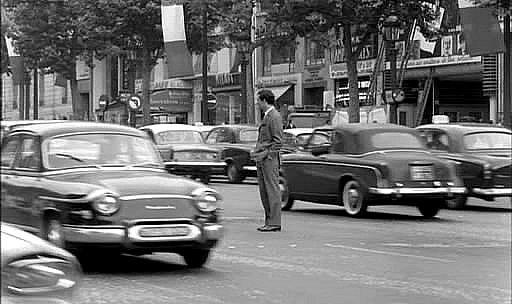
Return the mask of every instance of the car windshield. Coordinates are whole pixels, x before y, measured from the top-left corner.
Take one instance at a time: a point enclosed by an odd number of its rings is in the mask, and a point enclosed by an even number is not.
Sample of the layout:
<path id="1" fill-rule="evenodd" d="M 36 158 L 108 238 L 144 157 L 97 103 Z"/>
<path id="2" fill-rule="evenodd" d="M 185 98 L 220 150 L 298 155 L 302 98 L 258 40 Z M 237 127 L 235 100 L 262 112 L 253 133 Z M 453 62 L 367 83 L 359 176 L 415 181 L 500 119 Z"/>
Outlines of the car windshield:
<path id="1" fill-rule="evenodd" d="M 126 166 L 142 164 L 155 165 L 160 165 L 161 161 L 156 150 L 150 141 L 144 138 L 134 136 L 118 134 L 77 134 L 52 138 L 45 141 L 42 149 L 45 166 L 50 169 L 56 169 L 76 167 L 91 166 L 120 165 Z"/>
<path id="2" fill-rule="evenodd" d="M 370 145 L 373 150 L 400 149 L 423 149 L 425 148 L 421 138 L 410 133 L 402 132 L 390 131 L 392 132 L 382 132 L 374 134 L 370 136 Z"/>
<path id="3" fill-rule="evenodd" d="M 164 131 L 157 134 L 155 139 L 157 144 L 161 145 L 170 144 L 199 144 L 203 143 L 203 137 L 199 131 L 187 130 L 173 130 L 169 131 Z"/>
<path id="4" fill-rule="evenodd" d="M 256 143 L 258 136 L 258 131 L 255 129 L 245 129 L 240 131 L 240 142 L 243 143 Z"/>
<path id="5" fill-rule="evenodd" d="M 464 145 L 467 150 L 497 149 L 505 149 L 510 150 L 512 147 L 512 134 L 504 132 L 478 132 L 464 135 L 464 140 L 463 138 Z"/>

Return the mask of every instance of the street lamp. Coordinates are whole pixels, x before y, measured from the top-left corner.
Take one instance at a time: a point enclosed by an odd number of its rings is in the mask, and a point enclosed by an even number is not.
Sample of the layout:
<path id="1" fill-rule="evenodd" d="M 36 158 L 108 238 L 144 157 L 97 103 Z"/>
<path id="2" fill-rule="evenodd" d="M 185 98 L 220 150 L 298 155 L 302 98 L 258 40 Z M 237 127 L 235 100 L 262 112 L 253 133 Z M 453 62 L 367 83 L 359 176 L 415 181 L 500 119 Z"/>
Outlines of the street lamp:
<path id="1" fill-rule="evenodd" d="M 247 40 L 241 40 L 237 42 L 237 51 L 239 52 L 240 56 L 241 73 L 240 77 L 241 85 L 241 123 L 247 123 L 247 101 L 248 103 L 247 96 L 247 65 L 249 64 L 251 41 Z"/>
<path id="2" fill-rule="evenodd" d="M 390 105 L 389 116 L 390 114 L 390 123 L 397 123 L 397 110 L 399 102 L 403 101 L 404 97 L 404 93 L 402 89 L 398 87 L 397 80 L 397 50 L 395 44 L 396 42 L 401 40 L 403 35 L 402 34 L 401 24 L 398 17 L 393 12 L 383 21 L 383 38 L 385 42 L 389 52 L 391 69 L 391 78 L 392 86 L 390 94 L 386 94 L 386 97 L 391 96 L 391 100 L 386 100 Z"/>

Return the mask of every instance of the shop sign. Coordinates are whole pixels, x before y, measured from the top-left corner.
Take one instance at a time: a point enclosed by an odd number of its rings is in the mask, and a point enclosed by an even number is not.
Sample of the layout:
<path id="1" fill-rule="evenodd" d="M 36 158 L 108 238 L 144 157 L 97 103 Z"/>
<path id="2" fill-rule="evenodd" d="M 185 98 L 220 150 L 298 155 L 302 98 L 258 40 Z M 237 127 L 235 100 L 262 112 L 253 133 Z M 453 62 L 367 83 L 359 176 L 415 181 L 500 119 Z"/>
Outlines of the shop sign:
<path id="1" fill-rule="evenodd" d="M 456 55 L 458 56 L 437 57 L 417 59 L 413 60 L 409 60 L 407 64 L 407 68 L 419 68 L 435 66 L 452 65 L 456 64 L 473 63 L 481 63 L 481 56 L 472 57 L 468 55 Z M 386 69 L 390 69 L 390 63 L 386 61 Z M 401 62 L 397 62 L 397 66 L 400 66 Z"/>
<path id="2" fill-rule="evenodd" d="M 150 90 L 154 90 L 173 89 L 192 89 L 192 86 L 186 81 L 178 79 L 163 79 L 165 80 L 156 81 L 151 83 L 150 86 Z M 135 92 L 142 92 L 143 80 L 143 79 L 138 78 L 140 79 L 135 79 Z"/>
<path id="3" fill-rule="evenodd" d="M 158 105 L 169 106 L 170 109 L 176 112 L 187 112 L 192 111 L 192 96 L 191 92 L 187 91 L 179 90 L 167 90 L 163 91 L 158 91 L 151 94 L 151 105 Z"/>
<path id="4" fill-rule="evenodd" d="M 271 76 L 273 77 L 263 78 L 259 78 L 256 83 L 256 87 L 261 88 L 265 87 L 280 86 L 293 84 L 297 82 L 297 76 L 295 75 L 283 75 L 278 77 Z"/>
<path id="5" fill-rule="evenodd" d="M 325 69 L 320 67 L 312 68 L 308 68 L 306 67 L 304 71 L 304 82 L 313 82 L 320 81 L 324 80 L 325 74 Z"/>
<path id="6" fill-rule="evenodd" d="M 236 86 L 240 85 L 240 73 L 220 73 L 222 74 L 217 74 L 215 77 L 215 87 L 216 87 Z"/>
<path id="7" fill-rule="evenodd" d="M 329 74 L 331 79 L 342 78 L 348 77 L 347 65 L 344 61 L 344 63 L 340 63 L 331 65 L 329 67 Z M 358 75 L 369 74 L 373 72 L 375 66 L 376 60 L 372 59 L 370 60 L 358 61 L 357 64 L 357 69 Z"/>

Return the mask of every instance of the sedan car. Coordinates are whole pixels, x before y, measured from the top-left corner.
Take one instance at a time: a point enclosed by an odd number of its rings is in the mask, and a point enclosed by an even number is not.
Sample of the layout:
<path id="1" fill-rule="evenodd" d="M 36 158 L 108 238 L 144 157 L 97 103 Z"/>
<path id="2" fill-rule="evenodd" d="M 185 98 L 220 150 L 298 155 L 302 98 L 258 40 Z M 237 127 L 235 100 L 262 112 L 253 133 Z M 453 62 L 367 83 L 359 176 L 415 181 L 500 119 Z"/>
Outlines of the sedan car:
<path id="1" fill-rule="evenodd" d="M 512 131 L 504 127 L 489 124 L 469 123 L 448 123 L 446 124 L 430 124 L 421 126 L 417 128 L 421 133 L 432 152 L 442 158 L 452 160 L 458 163 L 459 172 L 468 190 L 467 194 L 447 202 L 448 208 L 460 209 L 466 205 L 468 197 L 475 197 L 491 201 L 498 197 L 512 197 Z"/>
<path id="2" fill-rule="evenodd" d="M 1 267 L 2 271 L 1 278 L 2 291 L 1 296 L 1 302 L 7 304 L 63 304 L 72 303 L 74 294 L 82 279 L 81 267 L 77 260 L 72 254 L 45 241 L 32 234 L 23 231 L 5 223 L 1 223 Z"/>
<path id="3" fill-rule="evenodd" d="M 281 151 L 283 154 L 287 153 L 291 153 L 303 148 L 308 139 L 313 132 L 313 128 L 292 128 L 283 130 L 283 143 Z"/>
<path id="4" fill-rule="evenodd" d="M 215 246 L 222 236 L 223 227 L 219 221 L 219 205 L 222 197 L 215 191 L 198 182 L 166 172 L 158 152 L 144 132 L 131 128 L 112 124 L 84 122 L 70 122 L 56 124 L 30 125 L 17 128 L 9 133 L 3 143 L 1 156 L 2 220 L 38 234 L 56 245 L 75 252 L 108 250 L 136 254 L 147 254 L 155 252 L 173 252 L 182 255 L 190 267 L 201 267 L 207 260 L 211 249 Z"/>
<path id="5" fill-rule="evenodd" d="M 258 130 L 256 126 L 242 125 L 220 125 L 212 129 L 209 133 L 206 139 L 206 143 L 219 151 L 221 160 L 225 162 L 227 167 L 225 173 L 231 183 L 240 183 L 248 176 L 255 177 L 257 174 L 255 162 L 250 157 L 250 151 L 255 147 L 258 135 Z"/>
<path id="6" fill-rule="evenodd" d="M 18 126 L 20 126 L 32 124 L 43 124 L 50 123 L 63 122 L 67 120 L 1 120 L 0 123 L 0 142 L 9 131 Z"/>
<path id="7" fill-rule="evenodd" d="M 349 124 L 333 128 L 317 128 L 309 138 L 306 146 L 311 153 L 300 152 L 283 155 L 280 185 L 282 192 L 282 210 L 289 210 L 293 205 L 294 199 L 320 203 L 342 205 L 350 216 L 362 216 L 370 205 L 382 205 L 391 204 L 416 206 L 424 217 L 432 217 L 437 214 L 445 200 L 465 192 L 462 182 L 457 176 L 454 163 L 436 157 L 426 149 L 418 131 L 410 128 L 388 124 Z M 327 139 L 325 134 L 330 134 Z"/>
<path id="8" fill-rule="evenodd" d="M 181 124 L 155 124 L 139 128 L 147 133 L 157 146 L 167 170 L 171 173 L 190 176 L 193 178 L 199 178 L 203 183 L 208 184 L 212 174 L 223 174 L 226 169 L 226 162 L 221 160 L 218 149 L 212 147 L 205 144 L 201 133 L 199 127 Z"/>

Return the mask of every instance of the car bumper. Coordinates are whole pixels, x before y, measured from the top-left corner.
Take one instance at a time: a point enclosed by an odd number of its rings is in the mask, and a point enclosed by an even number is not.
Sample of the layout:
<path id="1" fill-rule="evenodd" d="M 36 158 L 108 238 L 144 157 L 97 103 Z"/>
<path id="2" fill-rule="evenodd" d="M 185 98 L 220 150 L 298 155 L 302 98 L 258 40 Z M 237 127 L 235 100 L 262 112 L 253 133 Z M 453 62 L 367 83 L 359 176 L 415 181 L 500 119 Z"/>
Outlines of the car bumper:
<path id="1" fill-rule="evenodd" d="M 224 227 L 219 224 L 209 223 L 202 226 L 198 226 L 190 224 L 186 224 L 134 225 L 130 227 L 116 226 L 91 226 L 63 225 L 63 229 L 64 237 L 67 242 L 78 244 L 115 244 L 128 245 L 132 243 L 142 244 L 147 243 L 164 243 L 168 244 L 190 242 L 203 243 L 213 241 L 217 241 L 221 239 L 224 233 Z M 187 235 L 171 236 L 165 236 L 149 237 L 141 236 L 140 231 L 144 228 L 179 228 L 187 227 L 189 231 Z"/>
<path id="2" fill-rule="evenodd" d="M 256 177 L 257 175 L 257 167 L 255 166 L 243 166 L 243 171 L 246 176 Z"/>
<path id="3" fill-rule="evenodd" d="M 226 168 L 226 162 L 215 162 L 201 161 L 195 162 L 179 161 L 174 162 L 166 162 L 164 163 L 167 170 L 174 173 L 190 174 L 199 173 L 204 173 L 208 174 L 217 173 L 223 173 Z"/>
<path id="4" fill-rule="evenodd" d="M 473 187 L 472 192 L 478 195 L 485 196 L 499 197 L 500 196 L 512 196 L 512 188 L 474 188 Z"/>
<path id="5" fill-rule="evenodd" d="M 466 187 L 436 187 L 414 188 L 376 188 L 372 187 L 368 189 L 371 194 L 380 195 L 425 195 L 429 194 L 448 195 L 457 195 L 466 193 Z"/>

